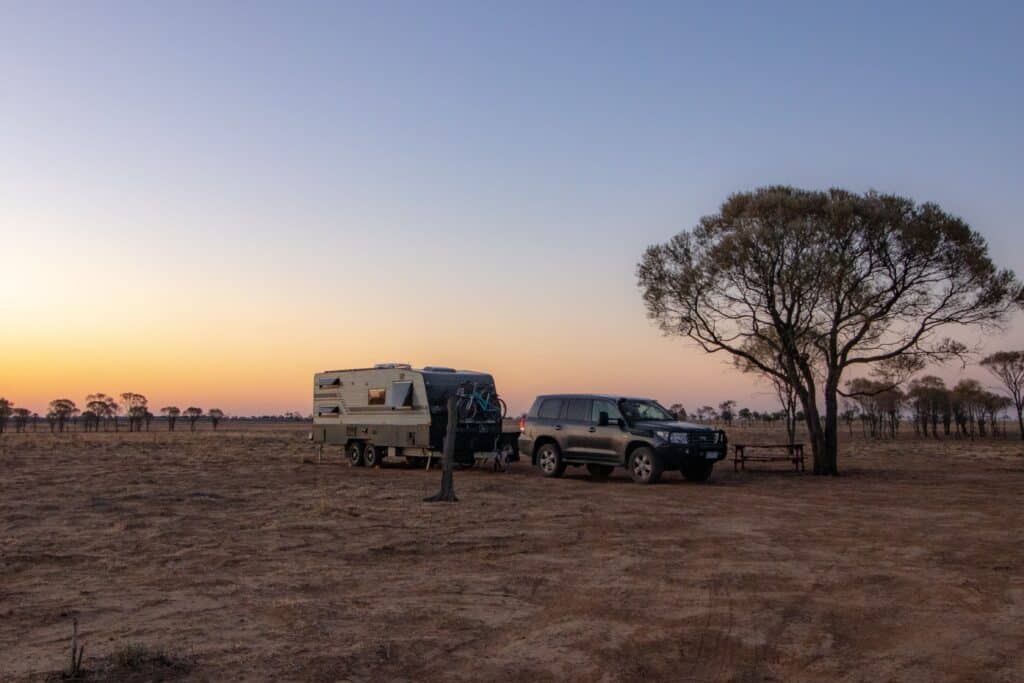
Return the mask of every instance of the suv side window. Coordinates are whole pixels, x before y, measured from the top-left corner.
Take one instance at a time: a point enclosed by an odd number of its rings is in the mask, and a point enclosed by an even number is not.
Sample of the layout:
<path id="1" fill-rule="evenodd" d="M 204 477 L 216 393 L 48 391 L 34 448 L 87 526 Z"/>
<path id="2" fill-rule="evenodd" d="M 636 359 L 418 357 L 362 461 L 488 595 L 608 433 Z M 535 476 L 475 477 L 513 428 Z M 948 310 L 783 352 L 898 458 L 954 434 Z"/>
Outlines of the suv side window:
<path id="1" fill-rule="evenodd" d="M 550 398 L 544 400 L 541 404 L 537 414 L 538 418 L 545 419 L 558 419 L 561 413 L 563 400 L 559 398 Z"/>
<path id="2" fill-rule="evenodd" d="M 566 419 L 570 421 L 587 422 L 589 419 L 590 411 L 589 407 L 590 399 L 569 399 L 567 408 Z"/>
<path id="3" fill-rule="evenodd" d="M 591 421 L 596 425 L 599 421 L 599 416 L 601 412 L 607 412 L 609 417 L 610 422 L 614 423 L 622 417 L 621 413 L 615 403 L 611 401 L 596 398 L 593 402 L 593 407 L 591 413 Z"/>

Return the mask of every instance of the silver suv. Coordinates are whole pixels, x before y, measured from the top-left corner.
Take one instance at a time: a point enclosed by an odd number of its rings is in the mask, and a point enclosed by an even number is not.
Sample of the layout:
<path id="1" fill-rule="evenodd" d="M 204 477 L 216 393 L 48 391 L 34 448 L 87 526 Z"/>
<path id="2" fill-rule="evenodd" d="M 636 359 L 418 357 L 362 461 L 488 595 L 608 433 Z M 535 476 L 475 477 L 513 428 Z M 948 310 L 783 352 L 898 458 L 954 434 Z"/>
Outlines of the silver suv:
<path id="1" fill-rule="evenodd" d="M 726 457 L 727 441 L 725 433 L 705 426 L 682 422 L 656 401 L 650 399 L 588 394 L 556 394 L 537 397 L 521 426 L 519 452 L 531 455 L 532 461 L 546 477 L 560 477 L 568 466 L 584 465 L 594 478 L 607 478 L 616 467 L 626 467 L 635 482 L 645 484 L 657 483 L 665 470 L 679 470 L 688 481 L 704 481 L 708 479 L 715 463 Z"/>

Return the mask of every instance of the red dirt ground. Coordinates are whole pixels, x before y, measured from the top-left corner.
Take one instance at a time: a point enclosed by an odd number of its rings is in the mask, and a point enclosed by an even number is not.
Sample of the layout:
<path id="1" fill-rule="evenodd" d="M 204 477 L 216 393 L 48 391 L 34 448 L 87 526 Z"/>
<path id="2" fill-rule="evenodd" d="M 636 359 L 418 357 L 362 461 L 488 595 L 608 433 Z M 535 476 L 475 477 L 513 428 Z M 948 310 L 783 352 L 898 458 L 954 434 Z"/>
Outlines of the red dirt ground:
<path id="1" fill-rule="evenodd" d="M 591 481 L 577 469 L 561 480 L 545 480 L 522 462 L 506 474 L 477 470 L 456 472 L 457 505 L 423 504 L 441 475 L 394 465 L 378 470 L 349 468 L 336 453 L 318 466 L 302 429 L 280 428 L 214 433 L 3 435 L 0 439 L 0 681 L 42 680 L 67 667 L 72 616 L 78 616 L 86 646 L 85 666 L 100 678 L 148 680 L 555 680 L 1024 680 L 1024 447 L 1017 440 L 853 442 L 844 445 L 839 479 L 794 474 L 781 464 L 737 475 L 723 462 L 708 485 L 687 484 L 674 472 L 653 488 L 632 484 L 621 472 L 608 482 Z M 188 665 L 136 669 L 122 654 L 130 643 L 147 647 Z M 732 438 L 758 438 L 733 429 Z"/>

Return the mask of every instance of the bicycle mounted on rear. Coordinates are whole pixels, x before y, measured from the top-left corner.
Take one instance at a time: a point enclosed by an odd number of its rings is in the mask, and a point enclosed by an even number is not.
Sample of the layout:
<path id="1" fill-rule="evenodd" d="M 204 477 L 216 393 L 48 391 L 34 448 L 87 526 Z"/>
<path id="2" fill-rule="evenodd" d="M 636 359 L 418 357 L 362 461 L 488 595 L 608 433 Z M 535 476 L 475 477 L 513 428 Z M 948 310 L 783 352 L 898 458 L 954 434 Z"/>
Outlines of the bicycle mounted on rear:
<path id="1" fill-rule="evenodd" d="M 457 408 L 460 421 L 466 422 L 473 421 L 499 421 L 505 418 L 507 413 L 507 407 L 505 403 L 491 387 L 485 386 L 481 388 L 477 382 L 466 382 L 459 386 L 456 393 L 457 399 Z"/>

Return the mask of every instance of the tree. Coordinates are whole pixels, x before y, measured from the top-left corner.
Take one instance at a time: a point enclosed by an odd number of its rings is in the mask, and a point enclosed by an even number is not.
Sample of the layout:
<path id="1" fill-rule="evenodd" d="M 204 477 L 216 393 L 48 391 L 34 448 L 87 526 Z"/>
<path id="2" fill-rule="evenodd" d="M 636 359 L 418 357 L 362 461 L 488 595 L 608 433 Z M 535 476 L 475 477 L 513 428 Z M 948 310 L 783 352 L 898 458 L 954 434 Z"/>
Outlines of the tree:
<path id="1" fill-rule="evenodd" d="M 119 407 L 115 399 L 103 393 L 90 394 L 86 398 L 86 410 L 96 415 L 98 419 L 102 420 L 105 430 L 111 419 L 115 420 L 115 431 L 116 429 L 116 420 L 117 412 Z"/>
<path id="2" fill-rule="evenodd" d="M 953 417 L 957 427 L 957 435 L 974 438 L 979 416 L 983 416 L 984 390 L 979 381 L 972 379 L 963 379 L 956 384 L 951 393 L 951 400 Z"/>
<path id="3" fill-rule="evenodd" d="M 87 432 L 91 430 L 98 431 L 100 420 L 100 416 L 93 411 L 88 409 L 81 413 L 81 418 L 83 429 Z"/>
<path id="4" fill-rule="evenodd" d="M 188 407 L 184 412 L 185 417 L 189 420 L 190 431 L 194 432 L 196 429 L 196 422 L 203 414 L 203 410 L 198 407 Z"/>
<path id="5" fill-rule="evenodd" d="M 784 421 L 788 439 L 788 443 L 794 443 L 797 420 L 797 396 L 794 387 L 784 376 L 784 364 L 783 360 L 770 345 L 761 343 L 755 339 L 750 339 L 743 343 L 748 355 L 759 358 L 762 364 L 772 366 L 776 369 L 776 373 L 763 373 L 759 365 L 748 360 L 746 356 L 733 356 L 734 365 L 743 372 L 757 374 L 768 380 L 771 384 L 782 408 L 782 412 L 780 416 Z"/>
<path id="6" fill-rule="evenodd" d="M 51 401 L 49 405 L 50 411 L 47 417 L 51 424 L 51 432 L 55 426 L 58 432 L 64 432 L 66 423 L 72 419 L 79 411 L 75 403 L 71 399 L 62 398 Z"/>
<path id="7" fill-rule="evenodd" d="M 686 411 L 684 407 L 681 403 L 675 403 L 670 406 L 669 411 L 675 416 L 677 420 L 687 420 L 687 415 Z"/>
<path id="8" fill-rule="evenodd" d="M 985 240 L 964 222 L 932 204 L 917 204 L 910 199 L 871 192 L 861 195 L 837 189 L 822 192 L 783 187 L 770 187 L 730 196 L 717 214 L 703 218 L 693 230 L 680 233 L 666 243 L 649 247 L 638 266 L 638 278 L 648 313 L 666 333 L 687 337 L 708 352 L 724 352 L 744 359 L 764 374 L 777 377 L 793 386 L 801 403 L 810 437 L 816 474 L 838 475 L 838 435 L 839 393 L 846 371 L 905 356 L 942 360 L 964 354 L 965 346 L 940 335 L 952 326 L 1002 327 L 1022 288 L 1011 271 L 997 269 L 989 257 Z"/>
<path id="9" fill-rule="evenodd" d="M 992 436 L 999 436 L 998 422 L 1000 413 L 1004 413 L 1013 404 L 1011 399 L 993 392 L 985 391 L 981 397 L 981 406 L 984 417 L 988 418 L 990 432 Z"/>
<path id="10" fill-rule="evenodd" d="M 840 414 L 841 419 L 847 424 L 849 435 L 853 437 L 853 424 L 858 415 L 859 414 L 855 404 L 848 400 L 843 401 L 842 411 Z"/>
<path id="11" fill-rule="evenodd" d="M 719 414 L 721 419 L 728 425 L 732 425 L 733 414 L 733 410 L 737 402 L 733 400 L 727 400 L 719 403 Z"/>
<path id="12" fill-rule="evenodd" d="M 753 415 L 752 411 L 748 408 L 745 407 L 740 409 L 737 414 L 740 419 L 749 426 L 752 421 Z"/>
<path id="13" fill-rule="evenodd" d="M 1001 351 L 988 356 L 981 361 L 981 365 L 1000 381 L 1010 396 L 1017 415 L 1021 439 L 1024 439 L 1024 351 Z"/>
<path id="14" fill-rule="evenodd" d="M 21 433 L 25 432 L 27 422 L 32 414 L 30 410 L 23 408 L 14 408 L 13 413 L 14 421 L 16 433 Z"/>
<path id="15" fill-rule="evenodd" d="M 213 429 L 216 430 L 218 426 L 219 422 L 224 416 L 224 414 L 222 410 L 215 408 L 209 410 L 207 414 L 211 421 Z"/>
<path id="16" fill-rule="evenodd" d="M 0 435 L 4 432 L 6 425 L 14 410 L 14 405 L 12 402 L 5 398 L 0 397 Z"/>
<path id="17" fill-rule="evenodd" d="M 181 412 L 179 408 L 175 406 L 162 407 L 160 412 L 166 416 L 168 423 L 168 431 L 174 431 L 175 423 Z"/>
<path id="18" fill-rule="evenodd" d="M 940 420 L 948 410 L 949 396 L 949 391 L 941 378 L 932 375 L 928 375 L 912 381 L 909 386 L 908 395 L 915 412 L 922 434 L 927 437 L 929 424 L 932 429 L 932 436 L 938 437 L 938 427 Z M 948 427 L 946 432 L 948 436 Z"/>
<path id="19" fill-rule="evenodd" d="M 148 411 L 148 400 L 144 395 L 131 392 L 125 392 L 120 395 L 128 418 L 129 426 L 129 431 L 141 431 L 141 427 L 145 419 L 145 416 Z"/>

